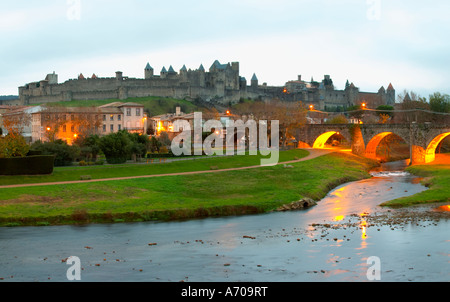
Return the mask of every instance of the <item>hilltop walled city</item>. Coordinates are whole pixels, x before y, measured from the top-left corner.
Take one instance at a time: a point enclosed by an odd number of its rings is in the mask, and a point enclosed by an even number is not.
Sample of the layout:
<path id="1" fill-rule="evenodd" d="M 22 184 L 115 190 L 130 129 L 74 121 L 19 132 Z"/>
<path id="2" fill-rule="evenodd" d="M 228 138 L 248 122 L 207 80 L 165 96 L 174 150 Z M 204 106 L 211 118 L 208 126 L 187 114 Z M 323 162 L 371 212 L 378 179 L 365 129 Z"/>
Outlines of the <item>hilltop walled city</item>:
<path id="1" fill-rule="evenodd" d="M 271 86 L 266 83 L 259 83 L 258 77 L 254 73 L 249 84 L 246 78 L 240 75 L 239 62 L 222 64 L 216 59 L 207 72 L 202 64 L 196 70 L 188 69 L 184 65 L 177 73 L 171 65 L 167 70 L 164 66 L 159 74 L 155 74 L 153 67 L 148 62 L 143 71 L 145 78 L 129 78 L 120 71 L 116 72 L 115 76 L 107 78 L 99 77 L 95 74 L 90 77 L 79 74 L 77 78 L 68 80 L 63 83 L 58 83 L 58 75 L 54 72 L 48 75 L 42 80 L 31 82 L 19 88 L 19 99 L 9 102 L 18 105 L 30 105 L 51 102 L 57 102 L 79 100 L 125 99 L 133 97 L 145 97 L 150 96 L 167 97 L 190 100 L 200 100 L 215 104 L 226 104 L 235 103 L 242 99 L 277 99 L 287 101 L 301 101 L 320 110 L 330 109 L 338 107 L 347 108 L 364 102 L 373 109 L 381 105 L 393 105 L 395 101 L 395 91 L 391 83 L 386 90 L 383 85 L 377 92 L 363 92 L 352 83 L 346 82 L 344 90 L 337 90 L 330 75 L 325 75 L 323 79 L 319 82 L 313 80 L 305 81 L 300 74 L 297 79 L 286 82 L 285 86 Z"/>

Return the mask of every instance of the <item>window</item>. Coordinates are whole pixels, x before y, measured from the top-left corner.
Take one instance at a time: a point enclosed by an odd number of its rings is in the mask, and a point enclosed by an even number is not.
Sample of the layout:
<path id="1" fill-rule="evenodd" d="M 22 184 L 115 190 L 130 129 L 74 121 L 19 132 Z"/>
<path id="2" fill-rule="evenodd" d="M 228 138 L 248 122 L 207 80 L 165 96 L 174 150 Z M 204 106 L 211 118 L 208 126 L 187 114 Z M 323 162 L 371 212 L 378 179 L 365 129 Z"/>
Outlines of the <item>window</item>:
<path id="1" fill-rule="evenodd" d="M 66 125 L 63 125 L 62 131 L 65 132 L 68 130 L 65 128 L 67 128 Z"/>
<path id="2" fill-rule="evenodd" d="M 110 131 L 113 132 L 114 132 L 114 126 L 112 123 L 110 126 Z"/>
<path id="3" fill-rule="evenodd" d="M 141 113 L 140 108 L 136 108 L 136 116 L 140 116 L 141 115 L 140 111 Z"/>
<path id="4" fill-rule="evenodd" d="M 106 115 L 103 115 L 103 121 L 106 121 Z"/>
<path id="5" fill-rule="evenodd" d="M 119 113 L 118 117 L 118 121 L 121 121 L 121 115 Z"/>
<path id="6" fill-rule="evenodd" d="M 75 120 L 75 116 L 73 115 L 71 115 L 71 120 L 74 121 Z"/>
<path id="7" fill-rule="evenodd" d="M 122 130 L 121 127 L 121 125 L 118 125 L 118 129 L 119 131 Z"/>
<path id="8" fill-rule="evenodd" d="M 114 115 L 110 115 L 110 121 L 114 121 Z"/>
<path id="9" fill-rule="evenodd" d="M 103 128 L 103 132 L 106 132 L 106 125 L 104 123 Z"/>
<path id="10" fill-rule="evenodd" d="M 71 132 L 75 132 L 75 128 L 73 124 L 71 127 Z"/>
<path id="11" fill-rule="evenodd" d="M 131 108 L 126 108 L 126 112 L 127 116 L 131 116 Z"/>

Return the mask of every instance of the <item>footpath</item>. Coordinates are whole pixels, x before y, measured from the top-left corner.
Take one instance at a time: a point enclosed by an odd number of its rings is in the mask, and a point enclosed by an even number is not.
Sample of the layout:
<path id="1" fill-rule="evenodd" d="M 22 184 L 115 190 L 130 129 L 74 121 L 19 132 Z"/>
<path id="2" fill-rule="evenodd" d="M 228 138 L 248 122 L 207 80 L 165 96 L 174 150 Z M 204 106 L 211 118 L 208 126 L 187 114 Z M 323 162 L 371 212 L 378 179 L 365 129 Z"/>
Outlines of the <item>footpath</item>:
<path id="1" fill-rule="evenodd" d="M 135 179 L 148 178 L 169 176 L 190 175 L 212 173 L 216 173 L 230 171 L 235 171 L 242 170 L 260 168 L 265 166 L 257 165 L 255 166 L 241 167 L 224 169 L 210 170 L 197 171 L 162 174 L 146 175 L 137 176 L 121 177 L 101 179 L 83 180 L 72 181 L 50 182 L 44 183 L 22 184 L 12 185 L 0 186 L 0 189 L 5 188 L 14 188 L 27 187 L 46 186 L 54 185 L 75 184 L 81 183 L 102 182 L 118 180 L 124 180 Z M 309 153 L 309 155 L 301 159 L 295 160 L 279 163 L 276 165 L 284 165 L 304 161 L 313 159 L 320 156 L 334 152 L 333 150 L 319 149 L 306 149 Z"/>

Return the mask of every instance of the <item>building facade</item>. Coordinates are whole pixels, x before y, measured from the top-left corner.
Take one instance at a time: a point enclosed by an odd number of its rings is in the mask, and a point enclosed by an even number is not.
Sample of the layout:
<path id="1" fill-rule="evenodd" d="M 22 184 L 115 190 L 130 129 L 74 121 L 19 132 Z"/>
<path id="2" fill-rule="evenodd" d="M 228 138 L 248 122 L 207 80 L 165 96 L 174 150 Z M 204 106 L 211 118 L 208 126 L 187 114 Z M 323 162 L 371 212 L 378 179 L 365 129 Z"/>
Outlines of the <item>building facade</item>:
<path id="1" fill-rule="evenodd" d="M 22 126 L 22 134 L 29 142 L 44 141 L 59 139 L 63 140 L 70 144 L 81 135 L 85 135 L 96 134 L 102 136 L 117 132 L 121 130 L 126 130 L 131 133 L 145 133 L 148 125 L 148 119 L 144 111 L 144 105 L 133 103 L 121 103 L 117 102 L 97 107 L 81 107 L 39 106 L 25 107 L 21 110 L 16 110 L 2 115 L 25 115 L 31 117 L 23 120 L 27 120 L 27 124 Z"/>

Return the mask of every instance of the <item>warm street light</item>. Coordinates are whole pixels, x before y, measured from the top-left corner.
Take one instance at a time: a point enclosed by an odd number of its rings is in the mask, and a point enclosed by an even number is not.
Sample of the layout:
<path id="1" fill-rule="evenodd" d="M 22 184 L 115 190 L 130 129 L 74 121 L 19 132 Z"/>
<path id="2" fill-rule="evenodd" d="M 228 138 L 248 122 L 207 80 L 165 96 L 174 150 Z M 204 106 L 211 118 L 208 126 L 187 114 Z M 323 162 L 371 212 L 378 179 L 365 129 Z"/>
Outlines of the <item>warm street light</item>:
<path id="1" fill-rule="evenodd" d="M 49 131 L 52 129 L 49 127 L 47 127 L 46 130 Z"/>
<path id="2" fill-rule="evenodd" d="M 362 103 L 361 105 L 363 109 L 366 109 L 366 103 Z"/>
<path id="3" fill-rule="evenodd" d="M 77 134 L 74 134 L 74 135 L 75 140 L 78 136 Z"/>
<path id="4" fill-rule="evenodd" d="M 313 107 L 315 106 L 311 105 L 309 107 L 311 111 L 315 108 Z"/>

